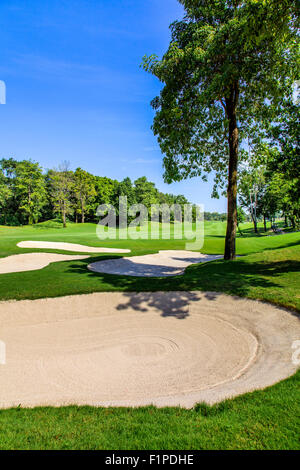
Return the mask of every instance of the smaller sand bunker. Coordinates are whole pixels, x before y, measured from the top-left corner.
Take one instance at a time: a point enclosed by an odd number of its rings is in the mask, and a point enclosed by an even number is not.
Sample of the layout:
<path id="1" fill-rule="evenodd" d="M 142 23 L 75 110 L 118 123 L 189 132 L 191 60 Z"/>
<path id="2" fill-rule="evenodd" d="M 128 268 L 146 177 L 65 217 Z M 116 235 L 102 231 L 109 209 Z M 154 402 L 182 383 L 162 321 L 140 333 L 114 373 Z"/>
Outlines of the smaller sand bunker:
<path id="1" fill-rule="evenodd" d="M 65 255 L 46 253 L 28 253 L 24 254 L 14 255 L 0 259 L 0 274 L 39 270 L 47 266 L 51 263 L 56 262 L 78 260 L 85 259 L 88 257 L 84 255 Z"/>
<path id="2" fill-rule="evenodd" d="M 35 241 L 22 241 L 16 245 L 21 248 L 44 249 L 52 249 L 59 250 L 76 252 L 95 253 L 129 253 L 132 251 L 128 249 L 111 248 L 97 247 L 93 247 L 77 244 L 62 242 Z"/>
<path id="3" fill-rule="evenodd" d="M 92 263 L 87 267 L 94 272 L 119 275 L 123 275 L 141 277 L 160 277 L 181 275 L 189 265 L 193 264 L 206 262 L 216 260 L 222 258 L 222 255 L 209 255 L 187 251 L 182 251 L 169 250 L 165 251 L 160 251 L 156 254 L 151 254 L 142 256 L 126 257 L 119 259 L 105 260 Z"/>

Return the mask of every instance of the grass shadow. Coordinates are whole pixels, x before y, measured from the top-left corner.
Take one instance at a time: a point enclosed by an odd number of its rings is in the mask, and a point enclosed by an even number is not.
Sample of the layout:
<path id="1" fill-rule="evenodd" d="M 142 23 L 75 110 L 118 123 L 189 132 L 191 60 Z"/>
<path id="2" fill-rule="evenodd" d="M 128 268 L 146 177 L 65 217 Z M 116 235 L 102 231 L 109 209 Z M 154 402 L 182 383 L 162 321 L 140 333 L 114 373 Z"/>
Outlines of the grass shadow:
<path id="1" fill-rule="evenodd" d="M 197 290 L 211 292 L 222 292 L 243 297 L 247 297 L 255 291 L 260 291 L 265 290 L 271 292 L 275 289 L 281 289 L 280 279 L 282 275 L 290 275 L 300 272 L 300 261 L 293 259 L 274 261 L 269 260 L 256 262 L 252 259 L 245 256 L 232 261 L 228 261 L 220 260 L 189 266 L 183 275 L 164 277 L 150 278 L 137 277 L 99 273 L 92 272 L 87 270 L 87 259 L 68 266 L 69 272 L 81 274 L 86 276 L 93 280 L 93 284 L 98 284 L 99 290 L 114 291 L 144 292 L 171 291 L 190 291 Z M 112 259 L 112 257 L 103 257 L 100 259 Z M 101 289 L 101 285 L 105 285 L 105 289 Z"/>

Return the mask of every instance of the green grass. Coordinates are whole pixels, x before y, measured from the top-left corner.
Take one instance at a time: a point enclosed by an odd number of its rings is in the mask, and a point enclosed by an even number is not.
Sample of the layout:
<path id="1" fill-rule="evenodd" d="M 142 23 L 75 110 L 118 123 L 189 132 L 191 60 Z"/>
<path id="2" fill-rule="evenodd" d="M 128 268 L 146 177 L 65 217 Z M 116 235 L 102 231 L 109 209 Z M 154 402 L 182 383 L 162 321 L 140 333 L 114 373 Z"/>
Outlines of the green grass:
<path id="1" fill-rule="evenodd" d="M 139 409 L 75 407 L 0 410 L 0 449 L 300 449 L 300 370 L 295 376 L 263 391 L 259 391 L 230 400 L 213 407 L 199 405 L 192 410 L 174 408 L 158 409 L 150 407 Z M 206 264 L 190 266 L 184 275 L 171 278 L 147 279 L 97 274 L 87 271 L 86 266 L 91 260 L 102 259 L 109 256 L 93 255 L 89 260 L 55 263 L 39 271 L 0 275 L 0 299 L 18 299 L 88 293 L 98 291 L 147 291 L 146 298 L 151 301 L 151 292 L 159 290 L 194 290 L 217 291 L 271 302 L 300 311 L 300 233 L 290 233 L 276 236 L 254 235 L 250 225 L 244 225 L 244 236 L 237 239 L 237 252 L 242 256 L 233 262 L 217 261 Z M 132 249 L 132 255 L 155 252 L 161 249 L 184 249 L 185 241 L 149 240 L 100 242 L 96 237 L 94 224 L 71 225 L 65 230 L 53 222 L 32 227 L 20 227 L 16 228 L 0 227 L 0 257 L 22 252 L 41 251 L 16 248 L 17 241 L 28 240 L 65 241 L 96 246 L 108 246 Z M 203 253 L 223 253 L 225 223 L 209 222 L 206 226 Z"/>
<path id="2" fill-rule="evenodd" d="M 87 270 L 87 266 L 91 261 L 116 257 L 111 255 L 94 255 L 84 260 L 54 263 L 41 270 L 0 275 L 0 300 L 19 299 L 31 299 L 106 291 L 120 291 L 199 290 L 220 291 L 241 296 L 265 300 L 278 304 L 300 310 L 300 297 L 297 293 L 297 288 L 300 284 L 300 233 L 290 233 L 285 235 L 237 237 L 237 252 L 242 256 L 233 262 L 221 260 L 205 264 L 190 266 L 183 276 L 147 279 L 133 277 L 98 274 Z M 66 241 L 97 246 L 117 246 L 130 248 L 133 255 L 155 252 L 161 249 L 184 249 L 185 240 L 121 240 L 100 242 L 95 233 L 95 225 L 90 224 L 80 225 L 73 224 L 66 229 L 25 227 L 21 228 L 0 228 L 1 246 L 0 256 L 31 251 L 55 251 L 22 249 L 16 247 L 17 242 L 24 240 Z M 205 243 L 202 251 L 208 253 L 223 253 L 225 224 L 211 222 L 206 225 Z"/>
<path id="3" fill-rule="evenodd" d="M 198 405 L 192 410 L 173 408 L 157 409 L 153 407 L 141 408 L 109 408 L 75 407 L 22 409 L 0 410 L 0 449 L 149 449 L 186 449 L 299 449 L 300 399 L 300 371 L 297 375 L 266 390 L 244 395 L 233 400 L 229 400 L 212 407 L 202 404 Z"/>

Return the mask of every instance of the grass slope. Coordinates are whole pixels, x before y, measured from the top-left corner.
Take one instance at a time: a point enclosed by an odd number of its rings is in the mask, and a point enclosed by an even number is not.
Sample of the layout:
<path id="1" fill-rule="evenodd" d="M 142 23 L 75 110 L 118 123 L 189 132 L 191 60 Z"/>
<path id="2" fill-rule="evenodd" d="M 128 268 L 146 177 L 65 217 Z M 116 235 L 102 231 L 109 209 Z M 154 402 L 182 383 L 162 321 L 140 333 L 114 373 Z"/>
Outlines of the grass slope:
<path id="1" fill-rule="evenodd" d="M 134 449 L 162 450 L 169 449 L 186 449 L 300 449 L 299 436 L 300 412 L 299 408 L 300 394 L 300 372 L 293 377 L 265 390 L 247 394 L 212 407 L 202 404 L 197 405 L 193 410 L 174 408 L 157 409 L 153 407 L 141 408 L 110 408 L 74 407 L 0 410 L 0 449 L 7 449 Z"/>

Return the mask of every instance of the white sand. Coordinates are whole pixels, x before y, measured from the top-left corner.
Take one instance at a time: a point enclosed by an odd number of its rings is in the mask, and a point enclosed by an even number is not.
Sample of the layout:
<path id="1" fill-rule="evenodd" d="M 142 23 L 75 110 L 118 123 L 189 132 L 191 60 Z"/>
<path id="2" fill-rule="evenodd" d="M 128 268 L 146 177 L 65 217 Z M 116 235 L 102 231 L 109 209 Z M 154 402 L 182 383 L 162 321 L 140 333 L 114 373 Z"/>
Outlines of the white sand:
<path id="1" fill-rule="evenodd" d="M 223 255 L 207 255 L 199 253 L 187 251 L 182 251 L 169 250 L 165 251 L 159 251 L 159 253 L 141 256 L 125 257 L 119 259 L 105 260 L 92 263 L 87 267 L 94 272 L 121 275 L 144 277 L 156 277 L 173 276 L 183 274 L 186 268 L 187 267 L 192 264 L 205 262 L 223 258 Z"/>
<path id="2" fill-rule="evenodd" d="M 38 270 L 43 268 L 54 262 L 68 261 L 84 259 L 89 257 L 85 255 L 66 255 L 46 253 L 27 253 L 25 254 L 21 254 L 9 256 L 4 258 L 0 258 L 0 274 L 9 273 Z"/>
<path id="3" fill-rule="evenodd" d="M 99 406 L 132 406 L 147 405 L 192 407 L 196 403 L 202 401 L 213 403 L 251 390 L 265 387 L 289 376 L 297 370 L 292 361 L 292 342 L 300 338 L 300 318 L 287 311 L 265 303 L 231 297 L 215 293 L 187 292 L 145 293 L 104 293 L 29 301 L 0 302 L 0 339 L 6 343 L 6 365 L 0 365 L 0 407 L 46 405 L 85 404 Z"/>
<path id="4" fill-rule="evenodd" d="M 130 253 L 131 250 L 127 249 L 110 248 L 96 247 L 92 247 L 79 244 L 60 242 L 35 241 L 22 241 L 17 244 L 18 247 L 23 248 L 46 249 L 51 249 L 69 251 L 75 252 L 96 253 Z"/>

